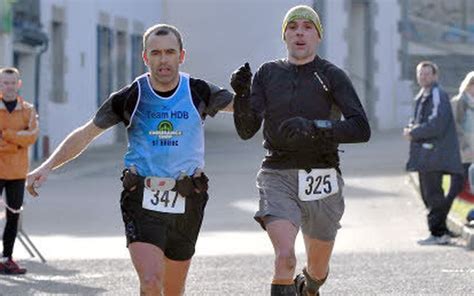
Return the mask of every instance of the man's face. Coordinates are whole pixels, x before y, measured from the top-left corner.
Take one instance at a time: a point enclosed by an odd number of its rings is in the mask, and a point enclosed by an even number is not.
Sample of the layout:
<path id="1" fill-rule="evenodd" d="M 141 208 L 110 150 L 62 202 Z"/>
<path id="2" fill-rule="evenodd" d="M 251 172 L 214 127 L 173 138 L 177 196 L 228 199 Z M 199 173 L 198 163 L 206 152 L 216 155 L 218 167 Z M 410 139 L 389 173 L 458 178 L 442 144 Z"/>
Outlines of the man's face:
<path id="1" fill-rule="evenodd" d="M 18 94 L 18 92 L 21 86 L 21 79 L 20 81 L 16 74 L 2 73 L 4 74 L 0 74 L 0 91 L 3 95 L 5 98 L 10 99 L 16 98 Z"/>
<path id="2" fill-rule="evenodd" d="M 303 19 L 299 19 L 288 23 L 284 34 L 285 40 L 286 46 L 287 44 L 288 55 L 296 60 L 305 60 L 315 56 L 316 54 L 316 49 L 321 40 L 319 36 L 318 32 L 314 25 L 311 21 Z"/>
<path id="3" fill-rule="evenodd" d="M 422 67 L 418 67 L 417 70 L 417 81 L 420 87 L 425 88 L 431 87 L 431 86 L 437 79 L 437 75 L 433 74 L 433 69 L 429 66 L 424 66 Z"/>
<path id="4" fill-rule="evenodd" d="M 174 34 L 169 33 L 166 35 L 158 35 L 151 34 L 146 42 L 146 47 L 143 53 L 143 59 L 145 63 L 149 68 L 151 74 L 156 81 L 162 84 L 169 84 L 178 78 L 179 66 L 184 61 L 185 51 L 179 49 L 179 44 L 178 40 Z"/>

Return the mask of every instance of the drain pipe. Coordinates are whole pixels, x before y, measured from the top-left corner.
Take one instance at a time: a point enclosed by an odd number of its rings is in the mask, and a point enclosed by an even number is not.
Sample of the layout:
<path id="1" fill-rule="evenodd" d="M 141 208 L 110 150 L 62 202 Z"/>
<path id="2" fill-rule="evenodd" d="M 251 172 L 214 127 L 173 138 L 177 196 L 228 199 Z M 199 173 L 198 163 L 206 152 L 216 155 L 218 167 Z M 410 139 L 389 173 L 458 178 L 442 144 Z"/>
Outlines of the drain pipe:
<path id="1" fill-rule="evenodd" d="M 40 113 L 39 108 L 39 88 L 41 68 L 41 55 L 47 51 L 49 42 L 48 38 L 47 39 L 46 34 L 40 49 L 36 54 L 35 61 L 35 70 L 34 93 L 34 105 L 35 109 L 38 114 Z M 33 156 L 34 160 L 39 160 L 39 143 L 37 140 L 34 145 Z"/>

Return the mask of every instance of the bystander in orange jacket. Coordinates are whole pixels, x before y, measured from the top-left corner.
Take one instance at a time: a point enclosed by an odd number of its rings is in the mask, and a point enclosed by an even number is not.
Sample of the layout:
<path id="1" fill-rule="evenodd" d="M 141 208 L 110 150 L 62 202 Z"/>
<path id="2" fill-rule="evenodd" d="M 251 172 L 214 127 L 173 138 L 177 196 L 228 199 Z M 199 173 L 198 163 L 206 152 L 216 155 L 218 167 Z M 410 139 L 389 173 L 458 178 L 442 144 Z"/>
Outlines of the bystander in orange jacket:
<path id="1" fill-rule="evenodd" d="M 18 230 L 20 216 L 24 198 L 25 181 L 29 167 L 28 148 L 36 141 L 38 134 L 38 128 L 37 115 L 33 106 L 22 99 L 18 94 L 22 84 L 19 71 L 15 68 L 0 68 L 0 196 L 5 190 L 5 199 L 0 199 L 5 206 L 6 210 L 6 221 L 4 231 L 2 236 L 3 252 L 0 258 L 0 274 L 24 274 L 28 270 L 19 266 L 12 258 L 14 246 Z"/>
<path id="2" fill-rule="evenodd" d="M 17 99 L 17 105 L 11 114 L 7 109 L 4 104 L 0 104 L 0 129 L 1 133 L 0 140 L 0 179 L 12 180 L 13 179 L 24 179 L 28 171 L 28 147 L 36 141 L 39 132 L 38 125 L 37 116 L 33 106 L 18 96 Z M 0 98 L 3 102 L 3 95 L 0 93 Z"/>

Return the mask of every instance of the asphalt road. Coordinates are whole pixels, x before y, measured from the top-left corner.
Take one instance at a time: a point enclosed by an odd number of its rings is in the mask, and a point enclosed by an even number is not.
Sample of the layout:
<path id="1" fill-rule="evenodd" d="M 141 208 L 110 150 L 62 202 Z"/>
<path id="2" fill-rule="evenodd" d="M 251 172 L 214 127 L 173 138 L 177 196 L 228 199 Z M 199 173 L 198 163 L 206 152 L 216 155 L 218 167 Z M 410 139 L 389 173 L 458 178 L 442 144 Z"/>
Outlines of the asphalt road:
<path id="1" fill-rule="evenodd" d="M 474 253 L 465 249 L 462 244 L 446 247 L 417 245 L 416 241 L 428 235 L 423 206 L 409 184 L 403 168 L 407 155 L 407 143 L 396 131 L 376 134 L 368 144 L 343 145 L 342 166 L 345 183 L 346 208 L 331 264 L 331 272 L 328 282 L 322 289 L 323 295 L 474 295 Z M 41 190 L 40 199 L 28 199 L 24 213 L 23 228 L 46 259 L 46 265 L 29 256 L 21 243 L 17 242 L 15 256 L 29 271 L 25 276 L 0 276 L 0 295 L 137 295 L 138 281 L 129 261 L 124 239 L 118 204 L 120 184 L 118 179 L 122 166 L 121 162 L 122 144 L 109 147 L 92 148 L 53 175 Z M 255 178 L 263 153 L 260 136 L 243 143 L 231 130 L 229 121 L 220 119 L 208 129 L 206 147 L 206 170 L 211 179 L 210 199 L 196 255 L 189 274 L 186 295 L 269 295 L 273 263 L 272 248 L 265 234 L 252 219 L 257 204 Z M 297 243 L 298 270 L 304 266 L 304 248 L 300 237 Z"/>

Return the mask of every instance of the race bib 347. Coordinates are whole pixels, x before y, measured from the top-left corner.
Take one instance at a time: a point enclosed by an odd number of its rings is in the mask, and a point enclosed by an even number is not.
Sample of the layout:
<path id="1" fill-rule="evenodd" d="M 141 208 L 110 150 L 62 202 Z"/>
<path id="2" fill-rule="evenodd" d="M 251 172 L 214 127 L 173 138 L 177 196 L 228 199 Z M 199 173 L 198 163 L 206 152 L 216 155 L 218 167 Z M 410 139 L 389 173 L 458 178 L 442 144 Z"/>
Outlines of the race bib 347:
<path id="1" fill-rule="evenodd" d="M 145 188 L 143 197 L 142 208 L 158 212 L 167 213 L 183 214 L 185 211 L 185 205 L 186 199 L 180 195 L 175 191 L 152 191 Z"/>

